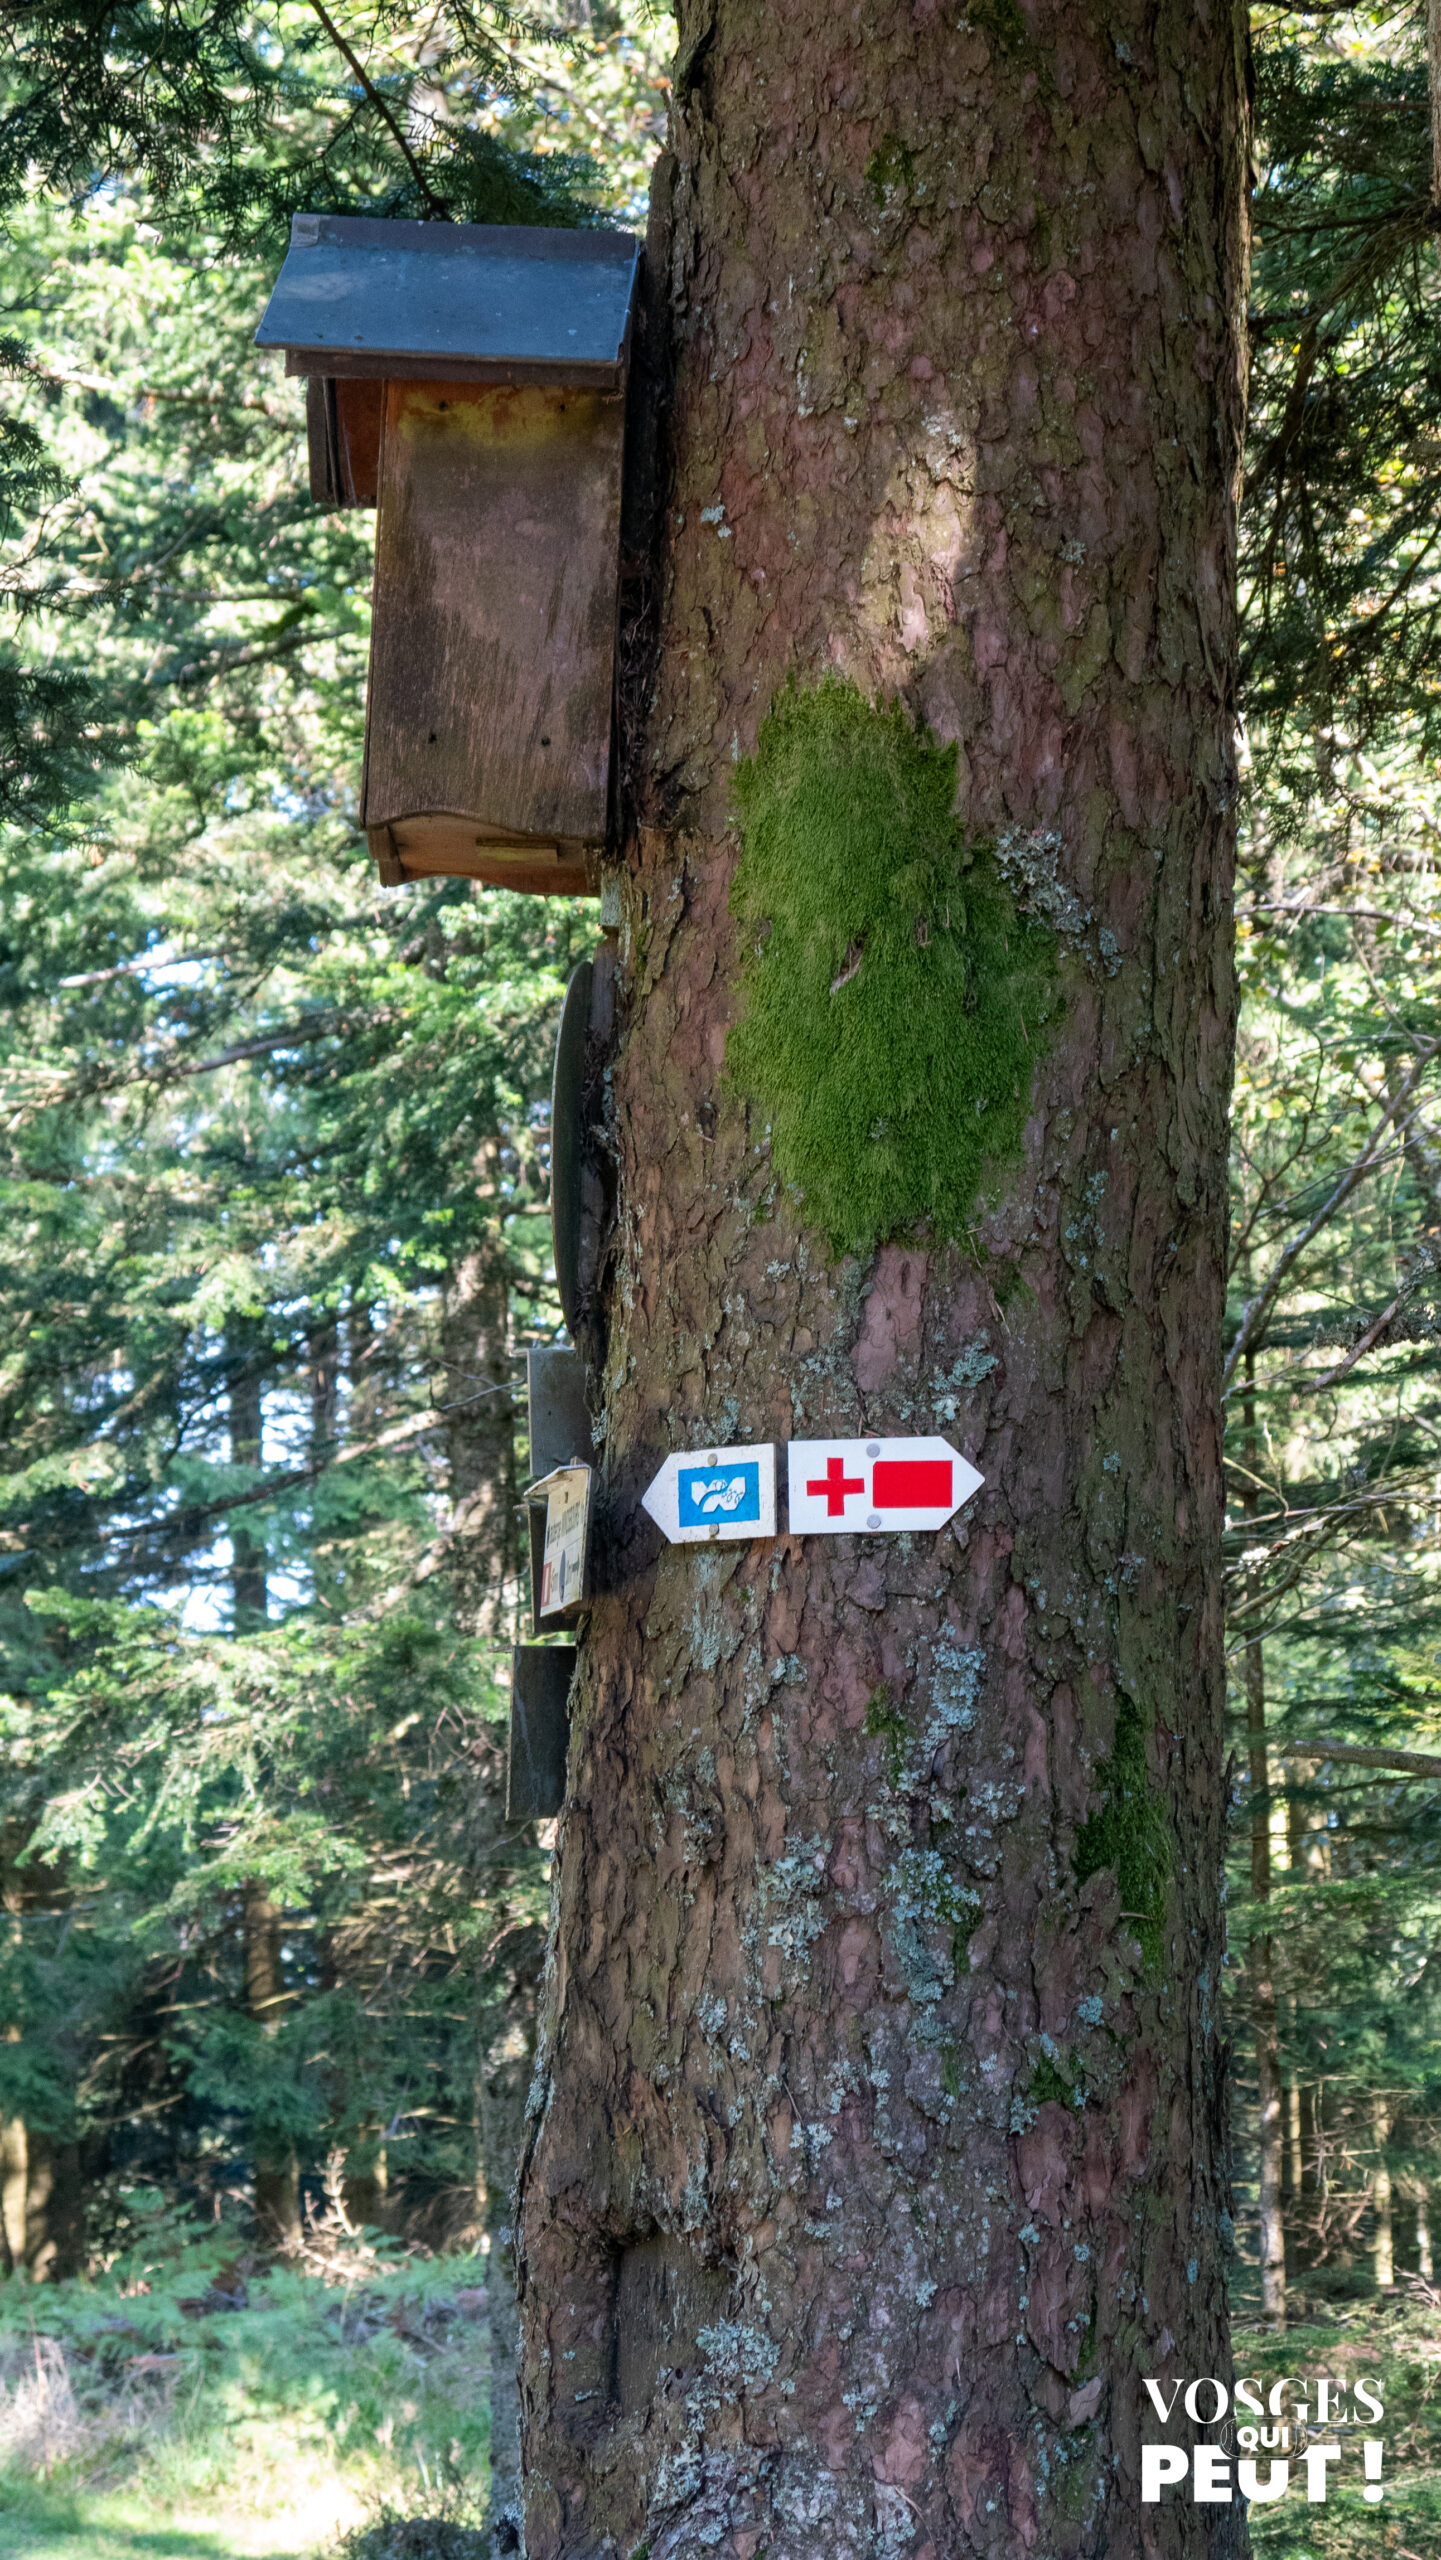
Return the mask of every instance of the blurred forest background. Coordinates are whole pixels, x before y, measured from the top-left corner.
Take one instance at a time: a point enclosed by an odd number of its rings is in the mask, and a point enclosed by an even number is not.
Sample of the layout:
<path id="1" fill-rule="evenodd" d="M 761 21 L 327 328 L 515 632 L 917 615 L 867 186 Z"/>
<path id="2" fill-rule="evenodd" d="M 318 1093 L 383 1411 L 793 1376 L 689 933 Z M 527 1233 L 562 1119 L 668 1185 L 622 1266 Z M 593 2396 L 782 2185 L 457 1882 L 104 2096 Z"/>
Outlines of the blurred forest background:
<path id="1" fill-rule="evenodd" d="M 664 137 L 673 24 L 635 0 L 568 0 L 519 16 L 496 5 L 19 0 L 0 17 L 0 1638 L 0 2553 L 306 2553 L 346 2530 L 356 2551 L 400 2551 L 384 2511 L 436 2518 L 436 2554 L 508 2550 L 506 2223 L 548 1897 L 547 1840 L 502 1821 L 507 1663 L 519 1615 L 524 1345 L 560 1332 L 549 1267 L 547 1085 L 561 988 L 596 933 L 591 910 L 449 883 L 378 890 L 355 822 L 373 517 L 311 507 L 300 388 L 249 343 L 298 207 L 643 227 L 649 167 Z M 1243 563 L 1246 807 L 1237 910 L 1242 985 L 1228 1378 L 1235 1833 L 1230 1962 L 1241 2368 L 1386 2370 L 1389 2444 L 1420 2515 L 1441 2516 L 1431 2405 L 1441 2372 L 1441 280 L 1424 5 L 1257 11 L 1252 430 Z M 1293 2520 L 1290 2504 L 1255 2518 L 1274 2551 L 1376 2549 L 1372 2510 Z"/>

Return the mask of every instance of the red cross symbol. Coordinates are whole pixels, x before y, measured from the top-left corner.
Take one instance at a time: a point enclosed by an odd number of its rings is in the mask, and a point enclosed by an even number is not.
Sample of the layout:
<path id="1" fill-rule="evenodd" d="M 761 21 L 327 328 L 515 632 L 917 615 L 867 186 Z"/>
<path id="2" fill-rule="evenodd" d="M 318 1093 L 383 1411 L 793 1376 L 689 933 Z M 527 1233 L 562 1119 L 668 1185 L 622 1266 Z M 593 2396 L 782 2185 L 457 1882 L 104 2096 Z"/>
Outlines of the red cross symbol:
<path id="1" fill-rule="evenodd" d="M 806 1489 L 809 1495 L 826 1495 L 828 1516 L 834 1518 L 843 1516 L 846 1498 L 851 1492 L 864 1492 L 864 1478 L 849 1479 L 845 1476 L 843 1459 L 834 1455 L 828 1462 L 825 1479 L 807 1481 Z"/>

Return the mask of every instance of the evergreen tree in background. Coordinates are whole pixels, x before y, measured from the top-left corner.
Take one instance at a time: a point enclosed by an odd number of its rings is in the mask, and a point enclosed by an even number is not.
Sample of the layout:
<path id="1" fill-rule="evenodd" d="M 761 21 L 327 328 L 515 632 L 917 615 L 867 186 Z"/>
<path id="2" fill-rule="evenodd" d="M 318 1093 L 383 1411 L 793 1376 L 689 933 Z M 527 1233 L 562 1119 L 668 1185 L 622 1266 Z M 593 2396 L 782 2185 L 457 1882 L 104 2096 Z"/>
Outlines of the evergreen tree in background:
<path id="1" fill-rule="evenodd" d="M 544 1858 L 499 1822 L 501 1666 L 518 1618 L 518 1367 L 526 1337 L 549 1333 L 546 1094 L 559 991 L 591 933 L 581 911 L 451 885 L 379 894 L 355 820 L 372 523 L 316 514 L 306 495 L 301 395 L 250 346 L 294 201 L 505 220 L 593 219 L 574 152 L 512 147 L 509 119 L 548 140 L 535 21 L 470 34 L 468 87 L 397 12 L 364 81 L 342 79 L 312 12 L 295 10 L 255 54 L 252 95 L 236 84 L 252 19 L 30 15 L 7 22 L 14 107 L 3 275 L 14 346 L 8 589 L 19 601 L 15 753 L 0 881 L 4 1191 L 0 1616 L 8 1690 L 3 2248 L 36 2272 L 63 2272 L 118 2226 L 137 2176 L 202 2199 L 250 2179 L 261 2221 L 284 2234 L 328 2154 L 342 2152 L 354 2211 L 436 2232 L 505 2218 L 510 2160 L 482 2164 L 479 2129 L 533 1984 Z M 590 40 L 611 194 L 633 188 L 637 117 L 654 109 L 647 57 L 615 28 Z M 130 41 L 157 48 L 144 83 Z"/>
<path id="2" fill-rule="evenodd" d="M 1441 2090 L 1435 1950 L 1438 1809 L 1436 1354 L 1441 1233 L 1441 1146 L 1436 635 L 1441 381 L 1433 144 L 1424 10 L 1257 14 L 1253 364 L 1242 630 L 1251 769 L 1238 901 L 1242 1002 L 1235 1126 L 1232 1291 L 1227 1375 L 1236 1749 L 1243 1775 L 1231 1934 L 1238 2019 L 1240 2161 L 1254 2199 L 1259 2310 L 1273 2324 L 1371 2273 L 1389 2290 L 1399 2272 L 1430 2281 L 1430 2199 L 1441 2164 Z"/>

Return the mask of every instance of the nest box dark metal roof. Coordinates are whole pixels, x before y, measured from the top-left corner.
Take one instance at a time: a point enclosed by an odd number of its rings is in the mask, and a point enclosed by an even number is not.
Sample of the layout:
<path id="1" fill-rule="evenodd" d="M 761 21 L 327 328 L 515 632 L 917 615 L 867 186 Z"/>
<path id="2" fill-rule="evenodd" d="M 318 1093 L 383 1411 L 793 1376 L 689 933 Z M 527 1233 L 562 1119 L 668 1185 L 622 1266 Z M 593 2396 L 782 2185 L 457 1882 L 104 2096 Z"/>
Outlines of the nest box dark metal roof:
<path id="1" fill-rule="evenodd" d="M 623 382 L 639 243 L 626 232 L 511 226 L 465 225 L 302 214 L 293 217 L 290 249 L 255 339 L 259 346 L 285 349 L 288 374 L 389 376 L 520 383 L 572 383 L 617 390 Z"/>

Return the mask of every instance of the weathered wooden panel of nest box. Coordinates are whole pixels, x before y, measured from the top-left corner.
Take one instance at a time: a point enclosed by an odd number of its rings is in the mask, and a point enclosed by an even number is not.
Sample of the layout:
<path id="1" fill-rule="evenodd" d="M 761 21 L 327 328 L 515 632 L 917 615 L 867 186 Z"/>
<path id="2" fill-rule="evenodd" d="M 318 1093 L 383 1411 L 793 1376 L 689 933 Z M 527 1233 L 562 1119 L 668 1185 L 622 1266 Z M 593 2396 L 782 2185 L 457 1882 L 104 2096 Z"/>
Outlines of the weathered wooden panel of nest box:
<path id="1" fill-rule="evenodd" d="M 382 880 L 458 873 L 532 892 L 592 890 L 607 828 L 624 395 L 577 387 L 389 381 L 385 387 L 363 817 Z"/>

